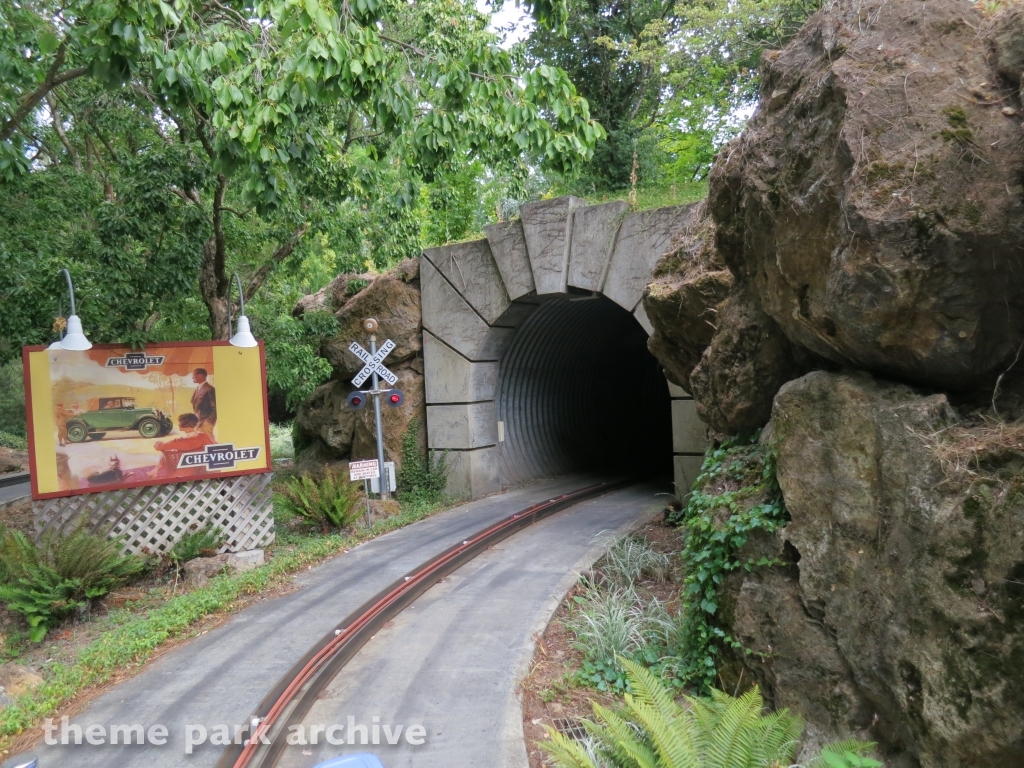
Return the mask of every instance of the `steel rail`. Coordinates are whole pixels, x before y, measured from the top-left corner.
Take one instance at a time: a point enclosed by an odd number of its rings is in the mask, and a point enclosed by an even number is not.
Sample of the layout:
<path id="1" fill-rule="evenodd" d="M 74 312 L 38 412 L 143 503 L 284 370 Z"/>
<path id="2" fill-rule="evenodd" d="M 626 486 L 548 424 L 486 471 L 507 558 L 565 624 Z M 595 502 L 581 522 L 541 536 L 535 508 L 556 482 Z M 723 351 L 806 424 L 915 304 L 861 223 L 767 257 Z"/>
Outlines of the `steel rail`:
<path id="1" fill-rule="evenodd" d="M 516 532 L 550 515 L 581 502 L 631 484 L 633 479 L 620 479 L 596 484 L 536 504 L 488 526 L 422 564 L 378 593 L 348 616 L 299 660 L 262 701 L 249 721 L 250 738 L 244 743 L 228 746 L 215 768 L 270 768 L 276 764 L 285 745 L 285 735 L 289 726 L 301 721 L 320 693 L 344 666 L 377 631 L 432 586 L 492 546 Z"/>

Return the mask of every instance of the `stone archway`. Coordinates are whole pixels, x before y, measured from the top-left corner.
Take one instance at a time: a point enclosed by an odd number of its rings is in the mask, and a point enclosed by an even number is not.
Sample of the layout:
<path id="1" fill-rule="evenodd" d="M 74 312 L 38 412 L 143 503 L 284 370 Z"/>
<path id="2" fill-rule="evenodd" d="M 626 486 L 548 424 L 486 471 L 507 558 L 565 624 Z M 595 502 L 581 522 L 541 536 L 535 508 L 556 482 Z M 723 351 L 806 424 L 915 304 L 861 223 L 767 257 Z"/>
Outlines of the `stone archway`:
<path id="1" fill-rule="evenodd" d="M 631 315 L 649 336 L 652 330 L 640 300 L 656 263 L 686 223 L 691 206 L 676 206 L 630 214 L 624 201 L 588 206 L 576 197 L 561 197 L 522 205 L 521 219 L 487 226 L 485 239 L 429 249 L 422 253 L 420 268 L 428 446 L 450 451 L 449 491 L 457 496 L 475 498 L 500 490 L 502 483 L 501 429 L 498 402 L 499 362 L 518 331 L 537 309 L 551 302 L 602 296 Z M 686 391 L 668 384 L 671 401 L 671 444 L 677 488 L 685 491 L 695 477 L 705 445 L 705 430 Z"/>

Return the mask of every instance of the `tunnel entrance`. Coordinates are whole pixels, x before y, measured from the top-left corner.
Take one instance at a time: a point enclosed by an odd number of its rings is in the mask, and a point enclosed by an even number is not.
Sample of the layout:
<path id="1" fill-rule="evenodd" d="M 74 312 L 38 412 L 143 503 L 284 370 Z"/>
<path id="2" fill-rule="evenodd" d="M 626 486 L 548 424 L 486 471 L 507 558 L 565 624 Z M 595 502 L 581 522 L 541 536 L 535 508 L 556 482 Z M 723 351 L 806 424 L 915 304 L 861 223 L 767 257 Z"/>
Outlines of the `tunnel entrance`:
<path id="1" fill-rule="evenodd" d="M 675 206 L 631 213 L 623 200 L 589 206 L 577 198 L 565 197 L 522 204 L 521 218 L 486 226 L 486 238 L 427 249 L 419 260 L 427 447 L 448 453 L 448 493 L 459 498 L 479 498 L 516 483 L 580 470 L 619 476 L 641 470 L 648 475 L 671 471 L 678 495 L 686 494 L 701 464 L 707 437 L 688 392 L 667 383 L 646 346 L 652 327 L 643 306 L 643 295 L 659 256 L 674 246 L 689 224 L 692 206 Z"/>
<path id="2" fill-rule="evenodd" d="M 500 447 L 500 478 L 503 485 L 577 471 L 670 476 L 672 469 L 671 404 L 667 382 L 647 347 L 648 334 L 632 314 L 603 295 L 554 294 L 538 305 L 521 324 L 505 349 L 499 364 L 497 394 L 498 417 L 504 426 L 504 441 Z M 516 301 L 509 312 L 516 312 Z"/>

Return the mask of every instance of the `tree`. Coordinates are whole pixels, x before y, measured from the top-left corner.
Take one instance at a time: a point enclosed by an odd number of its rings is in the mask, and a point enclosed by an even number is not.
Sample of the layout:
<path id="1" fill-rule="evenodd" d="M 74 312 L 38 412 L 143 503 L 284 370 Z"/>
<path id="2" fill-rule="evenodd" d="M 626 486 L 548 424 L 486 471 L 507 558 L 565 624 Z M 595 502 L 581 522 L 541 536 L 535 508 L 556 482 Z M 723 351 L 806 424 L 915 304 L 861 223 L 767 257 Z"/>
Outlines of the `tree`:
<path id="1" fill-rule="evenodd" d="M 629 186 L 636 145 L 644 131 L 656 123 L 667 95 L 666 74 L 655 60 L 631 54 L 646 37 L 663 41 L 679 27 L 674 0 L 569 0 L 568 35 L 562 35 L 548 28 L 538 27 L 524 43 L 528 59 L 533 64 L 547 63 L 565 70 L 591 108 L 592 115 L 607 130 L 607 139 L 599 144 L 584 180 L 600 189 L 620 189 Z M 657 36 L 647 33 L 655 28 L 660 32 Z"/>
<path id="2" fill-rule="evenodd" d="M 764 49 L 783 46 L 820 5 L 820 0 L 708 0 L 699 3 L 671 0 L 569 0 L 568 36 L 562 37 L 540 26 L 524 44 L 530 62 L 546 62 L 565 69 L 589 105 L 593 115 L 607 130 L 607 139 L 599 142 L 581 177 L 569 190 L 617 190 L 631 185 L 636 175 L 640 182 L 704 178 L 717 148 L 742 126 L 742 113 L 751 107 L 756 93 L 759 58 Z"/>
<path id="3" fill-rule="evenodd" d="M 204 238 L 198 249 L 190 232 L 188 254 L 198 265 L 199 287 L 213 338 L 226 338 L 229 314 L 231 221 L 248 222 L 277 241 L 247 267 L 246 295 L 256 294 L 276 267 L 290 258 L 319 216 L 383 182 L 398 182 L 390 203 L 399 214 L 418 200 L 418 187 L 455 159 L 477 159 L 494 168 L 507 168 L 529 155 L 550 172 L 570 175 L 588 158 L 602 131 L 562 70 L 543 65 L 523 71 L 486 30 L 486 18 L 464 0 L 354 0 L 336 6 L 325 0 L 78 0 L 62 6 L 49 0 L 35 0 L 5 11 L 0 27 L 0 173 L 11 184 L 33 169 L 60 164 L 83 167 L 105 150 L 121 166 L 113 176 L 122 183 L 138 183 L 174 217 L 195 221 Z M 142 148 L 128 139 L 90 134 L 88 91 L 98 85 L 111 90 L 122 107 L 135 110 L 148 142 Z M 166 160 L 167 179 L 132 180 L 124 161 L 151 163 L 151 153 Z M 145 340 L 158 306 L 142 307 L 118 326 L 136 340 Z M 536 17 L 556 26 L 564 21 L 564 3 L 533 5 Z M 123 213 L 124 194 L 106 179 L 105 200 Z M 194 264 L 184 259 L 168 270 L 191 276 Z M 5 301 L 33 294 L 16 288 L 0 292 Z M 155 261 L 151 247 L 139 268 L 144 275 Z"/>

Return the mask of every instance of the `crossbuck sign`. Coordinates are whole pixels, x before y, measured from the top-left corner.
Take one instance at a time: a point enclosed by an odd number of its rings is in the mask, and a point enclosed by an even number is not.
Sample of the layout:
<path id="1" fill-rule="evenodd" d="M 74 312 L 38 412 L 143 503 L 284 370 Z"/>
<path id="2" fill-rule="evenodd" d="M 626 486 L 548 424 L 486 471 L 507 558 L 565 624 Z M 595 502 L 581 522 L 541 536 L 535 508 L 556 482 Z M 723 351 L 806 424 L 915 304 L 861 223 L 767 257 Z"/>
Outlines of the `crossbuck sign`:
<path id="1" fill-rule="evenodd" d="M 356 342 L 352 342 L 348 349 L 363 362 L 364 366 L 352 380 L 354 386 L 359 388 L 375 371 L 381 379 L 393 387 L 397 381 L 397 376 L 381 363 L 396 346 L 392 340 L 388 339 L 373 355 Z"/>

